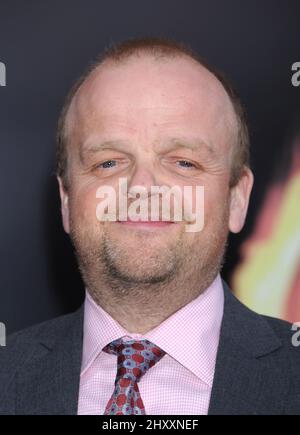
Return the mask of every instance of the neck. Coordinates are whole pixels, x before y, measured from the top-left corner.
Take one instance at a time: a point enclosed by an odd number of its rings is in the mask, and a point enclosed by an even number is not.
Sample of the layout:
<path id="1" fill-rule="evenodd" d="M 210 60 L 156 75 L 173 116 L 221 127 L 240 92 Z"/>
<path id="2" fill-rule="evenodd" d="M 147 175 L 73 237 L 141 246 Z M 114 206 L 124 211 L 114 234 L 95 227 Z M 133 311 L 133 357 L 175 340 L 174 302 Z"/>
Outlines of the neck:
<path id="1" fill-rule="evenodd" d="M 183 281 L 180 277 L 173 278 L 166 283 L 144 284 L 134 284 L 126 282 L 117 282 L 114 280 L 103 282 L 96 288 L 92 286 L 88 286 L 90 295 L 99 306 L 103 309 L 126 330 L 131 333 L 135 333 L 144 334 L 156 327 L 170 316 L 193 300 L 206 290 L 215 278 L 216 274 L 201 279 L 198 275 Z"/>

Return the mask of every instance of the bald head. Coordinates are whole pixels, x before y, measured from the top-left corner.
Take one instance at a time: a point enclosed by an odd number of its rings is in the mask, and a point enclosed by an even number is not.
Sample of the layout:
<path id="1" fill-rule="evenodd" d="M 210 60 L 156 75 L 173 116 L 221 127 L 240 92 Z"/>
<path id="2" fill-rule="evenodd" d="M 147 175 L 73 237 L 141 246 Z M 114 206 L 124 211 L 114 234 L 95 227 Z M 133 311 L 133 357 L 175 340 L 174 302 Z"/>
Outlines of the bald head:
<path id="1" fill-rule="evenodd" d="M 173 43 L 154 41 L 140 41 L 123 43 L 107 52 L 91 70 L 76 83 L 67 100 L 60 119 L 58 135 L 58 174 L 67 186 L 69 164 L 71 153 L 78 152 L 101 131 L 104 137 L 105 119 L 121 126 L 127 124 L 127 128 L 134 130 L 140 127 L 140 136 L 149 129 L 153 132 L 152 141 L 159 141 L 158 130 L 165 124 L 172 123 L 172 116 L 177 110 L 178 124 L 178 135 L 183 136 L 193 128 L 194 132 L 206 145 L 217 152 L 219 146 L 223 149 L 231 165 L 231 175 L 230 184 L 234 185 L 238 180 L 244 167 L 248 165 L 248 133 L 241 104 L 228 83 L 196 58 L 194 54 L 178 45 L 172 46 Z"/>
<path id="2" fill-rule="evenodd" d="M 122 63 L 117 63 L 110 61 L 104 63 L 94 70 L 81 86 L 74 97 L 66 118 L 66 133 L 71 153 L 75 154 L 94 145 L 99 141 L 127 139 L 128 134 L 137 144 L 145 141 L 146 150 L 154 144 L 162 145 L 171 135 L 175 138 L 190 137 L 191 141 L 198 139 L 215 153 L 221 152 L 230 163 L 232 146 L 236 142 L 237 124 L 232 103 L 220 82 L 205 68 L 186 56 L 182 56 L 170 59 L 158 60 L 148 55 L 137 58 L 133 57 Z"/>

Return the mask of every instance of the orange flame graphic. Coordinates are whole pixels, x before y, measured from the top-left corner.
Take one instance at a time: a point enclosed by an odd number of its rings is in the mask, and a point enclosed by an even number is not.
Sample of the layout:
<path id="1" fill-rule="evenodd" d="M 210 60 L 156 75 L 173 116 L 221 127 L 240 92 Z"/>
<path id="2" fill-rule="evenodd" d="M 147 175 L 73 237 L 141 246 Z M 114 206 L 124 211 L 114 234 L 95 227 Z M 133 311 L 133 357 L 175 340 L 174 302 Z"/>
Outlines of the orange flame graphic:
<path id="1" fill-rule="evenodd" d="M 256 312 L 285 319 L 291 322 L 300 321 L 300 146 L 300 137 L 294 147 L 292 164 L 284 182 L 274 184 L 267 193 L 265 201 L 257 220 L 253 234 L 242 246 L 241 250 L 242 260 L 233 273 L 231 286 L 239 299 Z"/>

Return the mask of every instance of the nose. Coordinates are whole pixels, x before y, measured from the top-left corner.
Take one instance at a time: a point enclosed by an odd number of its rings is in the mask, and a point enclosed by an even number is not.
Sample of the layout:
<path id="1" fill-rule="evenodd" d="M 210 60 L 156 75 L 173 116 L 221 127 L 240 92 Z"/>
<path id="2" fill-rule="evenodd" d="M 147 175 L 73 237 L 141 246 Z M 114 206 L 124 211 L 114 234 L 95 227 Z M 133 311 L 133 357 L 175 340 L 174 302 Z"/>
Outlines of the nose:
<path id="1" fill-rule="evenodd" d="M 129 177 L 128 182 L 128 188 L 133 190 L 135 189 L 131 189 L 135 186 L 141 186 L 144 188 L 148 195 L 149 195 L 151 190 L 151 186 L 157 185 L 156 184 L 156 177 L 154 171 L 154 169 L 150 162 L 146 162 L 137 163 L 133 173 L 131 177 Z"/>

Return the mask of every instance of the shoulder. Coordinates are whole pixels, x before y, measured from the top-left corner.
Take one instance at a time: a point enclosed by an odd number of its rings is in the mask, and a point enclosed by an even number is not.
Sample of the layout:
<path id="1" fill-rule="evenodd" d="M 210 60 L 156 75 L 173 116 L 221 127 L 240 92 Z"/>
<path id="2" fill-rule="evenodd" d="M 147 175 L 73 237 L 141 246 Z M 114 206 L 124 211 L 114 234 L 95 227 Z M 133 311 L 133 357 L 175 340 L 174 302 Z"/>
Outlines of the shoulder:
<path id="1" fill-rule="evenodd" d="M 6 342 L 5 346 L 0 347 L 0 383 L 6 378 L 8 373 L 16 372 L 18 368 L 29 359 L 37 359 L 53 348 L 57 343 L 67 339 L 70 335 L 71 329 L 80 329 L 83 315 L 83 310 L 81 306 L 77 311 L 31 326 L 16 332 L 8 336 Z"/>
<path id="2" fill-rule="evenodd" d="M 81 310 L 81 308 L 76 311 L 72 313 L 67 314 L 48 320 L 42 322 L 13 333 L 8 336 L 6 345 L 2 348 L 11 348 L 17 343 L 21 341 L 32 342 L 32 341 L 43 340 L 50 341 L 55 340 L 67 330 L 74 321 L 76 317 L 79 317 Z"/>
<path id="3" fill-rule="evenodd" d="M 74 365 L 76 374 L 80 366 L 82 334 L 83 307 L 75 312 L 35 325 L 12 334 L 7 338 L 6 345 L 0 348 L 0 415 L 13 414 L 27 412 L 36 411 L 40 405 L 42 409 L 48 399 L 34 397 L 42 387 L 50 391 L 62 374 L 62 367 L 65 367 L 66 378 L 73 372 Z"/>
<path id="4" fill-rule="evenodd" d="M 236 327 L 236 331 L 239 335 L 243 332 L 245 336 L 249 338 L 248 342 L 251 341 L 259 345 L 260 341 L 266 342 L 271 340 L 272 337 L 282 346 L 287 350 L 291 350 L 294 355 L 300 356 L 300 325 L 293 324 L 281 319 L 257 313 L 246 306 L 234 295 L 225 281 L 223 281 L 225 301 L 224 310 L 224 317 L 227 321 L 226 323 L 228 328 L 231 328 L 234 324 Z"/>
<path id="5" fill-rule="evenodd" d="M 293 333 L 294 333 L 293 324 L 287 321 L 278 318 L 272 317 L 266 315 L 262 315 L 256 314 L 262 317 L 269 325 L 277 335 L 284 339 L 285 338 L 289 336 Z"/>
<path id="6" fill-rule="evenodd" d="M 286 407 L 286 414 L 298 415 L 300 411 L 300 369 L 299 371 L 300 363 L 300 325 L 288 323 L 288 322 L 267 316 L 263 316 L 264 320 L 268 323 L 274 332 L 281 341 L 282 346 L 280 350 L 280 356 L 277 360 L 278 365 L 280 365 L 282 371 L 290 381 L 289 396 L 290 398 L 289 403 Z M 276 382 L 275 378 L 274 382 Z"/>
<path id="7" fill-rule="evenodd" d="M 224 335 L 228 336 L 232 339 L 238 342 L 258 358 L 264 355 L 268 355 L 277 360 L 277 364 L 285 367 L 285 371 L 288 370 L 294 380 L 299 379 L 299 392 L 300 390 L 300 326 L 294 325 L 286 321 L 257 313 L 245 306 L 242 302 L 237 299 L 223 280 L 225 299 L 223 325 Z"/>
<path id="8" fill-rule="evenodd" d="M 296 323 L 294 324 L 288 322 L 280 319 L 267 316 L 261 316 L 268 324 L 273 331 L 280 340 L 282 344 L 283 350 L 287 355 L 290 359 L 292 364 L 295 363 L 298 367 L 298 378 L 300 373 L 299 369 L 300 363 L 300 323 L 297 325 Z"/>

